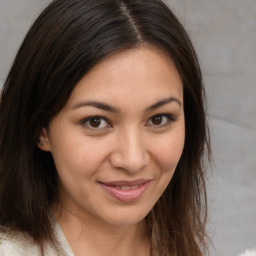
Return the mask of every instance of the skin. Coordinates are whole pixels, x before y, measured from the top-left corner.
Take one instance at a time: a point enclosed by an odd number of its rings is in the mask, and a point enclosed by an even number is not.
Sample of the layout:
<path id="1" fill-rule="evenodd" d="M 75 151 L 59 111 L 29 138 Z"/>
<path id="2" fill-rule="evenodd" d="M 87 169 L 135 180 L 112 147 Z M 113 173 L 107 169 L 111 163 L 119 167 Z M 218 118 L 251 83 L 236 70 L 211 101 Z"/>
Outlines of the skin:
<path id="1" fill-rule="evenodd" d="M 145 226 L 145 218 L 164 191 L 172 177 L 183 150 L 185 134 L 183 104 L 183 86 L 179 75 L 172 61 L 162 52 L 150 47 L 123 51 L 107 58 L 97 65 L 81 79 L 74 89 L 67 103 L 60 113 L 52 120 L 47 129 L 43 128 L 40 137 L 41 143 L 40 148 L 52 153 L 60 180 L 59 184 L 60 202 L 59 208 L 53 205 L 53 211 L 75 255 L 120 255 L 150 255 L 150 245 Z M 122 201 L 113 196 L 104 189 L 102 182 L 131 181 L 145 178 L 148 182 L 145 191 L 135 200 Z"/>

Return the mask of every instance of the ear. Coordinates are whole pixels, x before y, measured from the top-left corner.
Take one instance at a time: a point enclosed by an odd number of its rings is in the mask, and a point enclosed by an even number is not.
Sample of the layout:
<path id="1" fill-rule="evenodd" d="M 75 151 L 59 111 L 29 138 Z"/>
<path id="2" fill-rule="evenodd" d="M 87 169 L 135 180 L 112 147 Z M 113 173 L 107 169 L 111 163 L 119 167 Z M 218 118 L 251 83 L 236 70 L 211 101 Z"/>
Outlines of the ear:
<path id="1" fill-rule="evenodd" d="M 38 138 L 37 146 L 42 150 L 45 151 L 51 151 L 51 147 L 49 138 L 48 133 L 46 128 L 42 128 Z"/>

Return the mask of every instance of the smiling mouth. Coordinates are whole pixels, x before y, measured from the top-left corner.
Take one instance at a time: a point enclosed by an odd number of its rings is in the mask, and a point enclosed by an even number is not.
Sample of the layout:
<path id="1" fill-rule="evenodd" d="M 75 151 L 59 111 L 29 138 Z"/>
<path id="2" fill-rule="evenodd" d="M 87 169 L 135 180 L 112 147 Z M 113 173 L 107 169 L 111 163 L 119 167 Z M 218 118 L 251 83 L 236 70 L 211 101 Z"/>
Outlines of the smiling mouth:
<path id="1" fill-rule="evenodd" d="M 147 188 L 151 180 L 140 179 L 135 181 L 130 182 L 126 181 L 106 182 L 101 182 L 99 183 L 106 192 L 116 199 L 123 202 L 128 202 L 133 201 L 139 198 L 140 198 Z"/>

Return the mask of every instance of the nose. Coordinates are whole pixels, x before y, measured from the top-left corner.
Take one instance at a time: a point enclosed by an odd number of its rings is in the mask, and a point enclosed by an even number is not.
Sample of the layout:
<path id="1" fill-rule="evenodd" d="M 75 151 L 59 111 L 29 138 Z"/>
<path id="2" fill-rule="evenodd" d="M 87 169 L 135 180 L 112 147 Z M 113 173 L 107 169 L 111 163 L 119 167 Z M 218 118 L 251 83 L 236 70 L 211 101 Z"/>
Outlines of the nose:
<path id="1" fill-rule="evenodd" d="M 139 131 L 135 129 L 128 129 L 124 132 L 117 134 L 115 146 L 110 157 L 110 162 L 112 166 L 116 168 L 125 170 L 131 173 L 137 172 L 141 170 L 148 165 L 149 161 L 149 156 L 147 148 Z"/>

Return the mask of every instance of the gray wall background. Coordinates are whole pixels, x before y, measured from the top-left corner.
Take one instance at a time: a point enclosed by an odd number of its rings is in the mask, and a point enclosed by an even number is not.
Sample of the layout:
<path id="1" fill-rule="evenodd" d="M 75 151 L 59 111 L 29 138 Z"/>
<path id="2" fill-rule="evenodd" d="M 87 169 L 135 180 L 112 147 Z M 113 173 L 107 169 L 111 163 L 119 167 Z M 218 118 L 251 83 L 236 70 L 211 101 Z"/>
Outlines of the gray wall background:
<path id="1" fill-rule="evenodd" d="M 191 36 L 198 53 L 202 65 L 209 106 L 209 119 L 212 141 L 214 159 L 213 168 L 209 172 L 208 184 L 209 198 L 209 212 L 210 216 L 209 229 L 215 248 L 211 250 L 211 255 L 222 256 L 235 256 L 247 249 L 256 248 L 256 136 L 256 0 L 166 0 L 185 26 Z M 28 28 L 39 13 L 50 1 L 46 0 L 0 0 L 0 85 L 3 83 L 16 52 Z"/>

